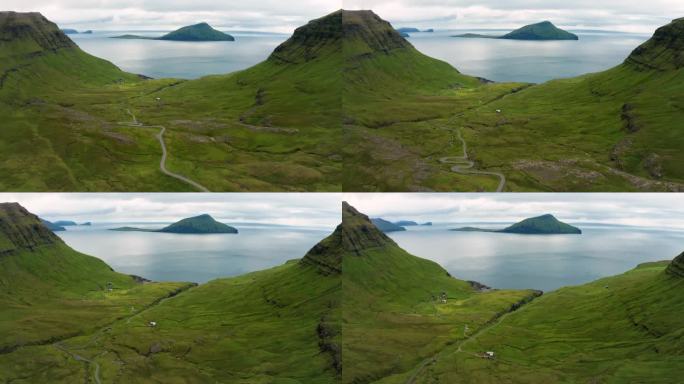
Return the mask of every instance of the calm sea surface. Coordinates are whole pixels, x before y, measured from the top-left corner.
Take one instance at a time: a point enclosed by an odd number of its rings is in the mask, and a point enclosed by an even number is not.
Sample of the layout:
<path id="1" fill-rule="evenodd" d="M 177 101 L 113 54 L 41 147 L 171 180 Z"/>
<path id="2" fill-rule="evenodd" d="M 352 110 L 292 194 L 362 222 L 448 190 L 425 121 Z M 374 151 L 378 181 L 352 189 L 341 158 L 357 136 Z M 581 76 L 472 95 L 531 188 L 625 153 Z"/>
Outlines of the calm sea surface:
<path id="1" fill-rule="evenodd" d="M 574 32 L 580 36 L 580 41 L 526 41 L 453 38 L 449 35 L 471 32 L 498 35 L 509 31 L 458 30 L 411 34 L 409 41 L 425 54 L 448 62 L 464 73 L 497 81 L 514 81 L 538 83 L 557 78 L 571 77 L 590 72 L 605 70 L 622 62 L 633 49 L 648 39 L 650 35 L 600 32 Z M 229 32 L 236 38 L 236 42 L 181 42 L 146 40 L 130 40 L 112 39 L 108 37 L 125 34 L 135 34 L 149 36 L 162 36 L 166 31 L 146 32 L 126 31 L 96 32 L 92 35 L 69 35 L 81 48 L 94 55 L 111 61 L 128 72 L 143 74 L 154 78 L 171 77 L 190 79 L 212 74 L 222 74 L 247 68 L 266 59 L 275 47 L 290 37 L 284 34 L 267 34 L 243 32 Z"/>
<path id="2" fill-rule="evenodd" d="M 106 229 L 124 226 L 133 226 L 143 228 L 161 228 L 170 223 L 150 224 L 119 223 L 107 225 L 95 225 L 91 227 L 68 227 L 66 232 L 56 232 L 68 245 L 79 251 L 102 259 L 119 272 L 138 275 L 156 281 L 189 281 L 202 283 L 215 278 L 235 276 L 280 265 L 289 260 L 303 257 L 309 249 L 332 232 L 334 228 L 321 228 L 317 229 L 283 226 L 266 226 L 251 224 L 231 224 L 240 230 L 239 234 L 218 234 L 200 235 L 110 231 Z"/>
<path id="3" fill-rule="evenodd" d="M 478 224 L 461 223 L 449 225 L 442 224 L 431 227 L 408 227 L 406 232 L 396 232 L 389 234 L 400 246 L 412 254 L 438 262 L 454 276 L 461 279 L 478 281 L 495 288 L 531 288 L 549 291 L 564 286 L 581 284 L 627 271 L 644 262 L 672 259 L 684 250 L 684 231 L 674 231 L 635 227 L 606 226 L 577 224 L 583 231 L 583 235 L 523 235 L 496 233 L 454 232 L 447 229 Z M 501 224 L 484 228 L 504 228 L 507 224 Z"/>
<path id="4" fill-rule="evenodd" d="M 169 31 L 144 32 L 136 31 L 96 32 L 91 35 L 81 34 L 69 35 L 83 50 L 95 56 L 109 60 L 125 71 L 155 78 L 177 78 L 192 79 L 212 74 L 223 74 L 248 68 L 266 59 L 275 48 L 290 36 L 283 34 L 269 34 L 245 32 L 241 33 L 230 32 L 237 40 L 233 42 L 184 42 L 153 40 L 141 40 L 113 39 L 109 37 L 127 34 L 146 36 L 161 36 Z"/>

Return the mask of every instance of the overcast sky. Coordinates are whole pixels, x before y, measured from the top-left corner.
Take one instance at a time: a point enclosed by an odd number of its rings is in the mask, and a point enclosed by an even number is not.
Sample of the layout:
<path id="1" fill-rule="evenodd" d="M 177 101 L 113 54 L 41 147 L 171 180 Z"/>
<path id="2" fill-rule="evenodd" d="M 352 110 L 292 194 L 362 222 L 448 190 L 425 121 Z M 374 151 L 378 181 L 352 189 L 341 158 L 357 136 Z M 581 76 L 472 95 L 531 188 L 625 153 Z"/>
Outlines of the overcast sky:
<path id="1" fill-rule="evenodd" d="M 222 0 L 2 0 L 2 10 L 29 11 L 38 11 L 61 26 L 80 29 L 155 29 L 168 30 L 203 21 L 225 30 L 254 30 L 290 33 L 298 26 L 338 9 L 371 9 L 397 26 L 414 26 L 422 28 L 512 28 L 548 19 L 562 27 L 621 30 L 651 33 L 657 26 L 663 25 L 675 18 L 684 16 L 684 1 L 678 0 L 486 0 L 255 0 L 248 1 Z"/>
<path id="2" fill-rule="evenodd" d="M 578 194 L 562 193 L 468 194 L 350 194 L 346 193 L 343 198 L 362 212 L 372 217 L 381 217 L 392 221 L 407 220 L 457 223 L 478 221 L 491 222 L 516 222 L 526 218 L 551 213 L 560 220 L 572 223 L 582 222 L 661 227 L 684 229 L 684 211 L 681 194 L 642 194 L 634 193 L 594 194 L 582 193 Z"/>
<path id="3" fill-rule="evenodd" d="M 340 223 L 341 194 L 293 193 L 232 193 L 192 194 L 186 193 L 112 194 L 96 193 L 74 194 L 46 193 L 24 194 L 0 193 L 0 202 L 18 202 L 31 212 L 49 221 L 64 220 L 73 220 L 79 222 L 173 222 L 180 219 L 207 213 L 220 221 L 227 223 L 247 222 L 333 228 Z"/>

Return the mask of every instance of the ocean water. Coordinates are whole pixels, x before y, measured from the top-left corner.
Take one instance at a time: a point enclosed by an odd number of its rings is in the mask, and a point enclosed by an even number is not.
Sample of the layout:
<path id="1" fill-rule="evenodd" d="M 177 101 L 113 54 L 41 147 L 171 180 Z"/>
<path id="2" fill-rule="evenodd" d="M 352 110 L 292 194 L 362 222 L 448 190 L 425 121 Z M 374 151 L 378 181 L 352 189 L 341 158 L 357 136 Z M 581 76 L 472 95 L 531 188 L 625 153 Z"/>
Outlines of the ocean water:
<path id="1" fill-rule="evenodd" d="M 541 83 L 552 79 L 569 77 L 608 69 L 622 62 L 632 50 L 648 39 L 651 35 L 607 32 L 590 32 L 574 31 L 580 36 L 580 41 L 526 41 L 454 38 L 449 35 L 467 33 L 502 34 L 508 31 L 484 30 L 459 30 L 411 34 L 409 41 L 425 54 L 448 62 L 464 73 L 502 82 L 507 81 Z M 135 34 L 149 36 L 160 36 L 169 31 L 130 31 L 96 32 L 91 35 L 69 35 L 86 52 L 111 61 L 126 71 L 156 78 L 169 77 L 191 79 L 213 74 L 223 74 L 247 68 L 266 59 L 275 47 L 290 37 L 285 34 L 270 34 L 247 32 L 229 32 L 236 38 L 236 42 L 176 42 L 170 41 L 110 39 L 112 35 Z"/>
<path id="2" fill-rule="evenodd" d="M 335 228 L 308 228 L 285 226 L 269 226 L 253 224 L 230 224 L 239 229 L 240 234 L 208 234 L 204 235 L 109 231 L 108 228 L 131 226 L 143 228 L 160 228 L 171 223 L 144 224 L 134 223 L 118 223 L 116 224 L 97 224 L 91 227 L 68 227 L 66 232 L 56 232 L 69 246 L 83 253 L 97 257 L 103 260 L 119 272 L 138 275 L 156 281 L 188 281 L 202 283 L 216 278 L 235 276 L 280 265 L 291 259 L 297 259 L 303 257 L 309 249 L 332 232 Z"/>
<path id="3" fill-rule="evenodd" d="M 235 42 L 186 42 L 151 40 L 112 39 L 111 37 L 127 34 L 146 36 L 161 36 L 169 31 L 129 31 L 101 32 L 95 31 L 92 35 L 82 34 L 68 35 L 80 48 L 93 55 L 111 61 L 125 71 L 155 78 L 174 78 L 193 79 L 212 74 L 224 74 L 248 68 L 266 59 L 275 48 L 290 36 L 283 34 L 258 33 L 250 32 L 230 32 L 235 38 Z"/>
<path id="4" fill-rule="evenodd" d="M 446 61 L 463 73 L 499 82 L 522 82 L 541 83 L 552 79 L 572 77 L 584 74 L 606 70 L 623 62 L 635 48 L 650 38 L 650 35 L 607 32 L 594 32 L 572 31 L 579 36 L 579 41 L 532 41 L 456 38 L 449 36 L 458 34 L 471 33 L 498 35 L 506 34 L 509 30 L 459 30 L 457 31 L 437 31 L 433 33 L 413 33 L 408 40 L 420 51 L 432 57 Z"/>
<path id="5" fill-rule="evenodd" d="M 441 224 L 430 227 L 407 227 L 407 232 L 395 232 L 389 234 L 399 245 L 410 253 L 439 263 L 453 276 L 461 279 L 478 281 L 491 287 L 517 289 L 531 288 L 549 291 L 565 286 L 582 284 L 604 277 L 623 273 L 644 262 L 672 259 L 684 250 L 684 231 L 637 227 L 609 226 L 590 224 L 575 224 L 583 230 L 583 235 L 526 235 L 495 233 L 455 232 L 447 229 L 468 226 L 484 226 L 476 223 L 460 223 L 456 224 Z M 485 226 L 485 228 L 504 228 L 507 224 Z"/>

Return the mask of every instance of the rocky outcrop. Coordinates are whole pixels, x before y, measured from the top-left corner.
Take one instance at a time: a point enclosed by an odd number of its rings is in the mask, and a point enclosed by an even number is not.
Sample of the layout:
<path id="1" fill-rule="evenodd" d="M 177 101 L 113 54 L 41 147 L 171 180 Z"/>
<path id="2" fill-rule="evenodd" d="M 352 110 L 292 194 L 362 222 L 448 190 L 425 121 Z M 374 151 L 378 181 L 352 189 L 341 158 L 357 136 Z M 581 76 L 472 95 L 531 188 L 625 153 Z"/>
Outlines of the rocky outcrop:
<path id="1" fill-rule="evenodd" d="M 679 18 L 674 20 L 669 24 L 657 29 L 653 37 L 643 44 L 635 49 L 626 60 L 625 64 L 630 65 L 640 70 L 655 70 L 662 71 L 679 69 L 684 67 L 684 18 Z"/>
<path id="2" fill-rule="evenodd" d="M 20 42 L 25 44 L 28 51 L 53 51 L 65 48 L 75 48 L 76 44 L 66 36 L 64 32 L 59 29 L 57 25 L 51 22 L 39 13 L 34 12 L 28 13 L 6 12 L 0 12 L 0 41 L 5 42 Z"/>
<path id="3" fill-rule="evenodd" d="M 683 252 L 673 260 L 668 266 L 666 270 L 667 273 L 673 276 L 684 278 L 684 252 Z"/>
<path id="4" fill-rule="evenodd" d="M 17 203 L 0 203 L 0 254 L 7 254 L 22 250 L 32 250 L 40 246 L 49 245 L 61 242 L 61 239 L 46 227 L 37 216 L 30 213 L 23 207 Z"/>

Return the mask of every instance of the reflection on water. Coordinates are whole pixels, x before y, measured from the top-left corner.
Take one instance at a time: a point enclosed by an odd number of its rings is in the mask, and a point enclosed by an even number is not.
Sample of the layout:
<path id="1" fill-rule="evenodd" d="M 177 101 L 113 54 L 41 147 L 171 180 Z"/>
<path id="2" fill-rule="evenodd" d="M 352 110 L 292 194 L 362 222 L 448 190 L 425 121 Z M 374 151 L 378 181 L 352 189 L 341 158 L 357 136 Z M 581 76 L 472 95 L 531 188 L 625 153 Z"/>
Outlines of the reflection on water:
<path id="1" fill-rule="evenodd" d="M 447 229 L 470 225 L 461 223 L 452 225 L 437 225 L 433 227 L 408 227 L 408 231 L 389 234 L 400 246 L 415 255 L 436 261 L 457 278 L 477 281 L 496 288 L 531 288 L 549 291 L 563 286 L 582 284 L 599 278 L 622 273 L 644 262 L 671 259 L 684 250 L 684 232 L 659 230 L 645 228 L 580 225 L 584 233 L 580 235 L 523 235 L 496 233 L 452 232 Z"/>
<path id="2" fill-rule="evenodd" d="M 605 70 L 623 62 L 633 49 L 648 39 L 650 35 L 594 32 L 575 33 L 580 37 L 580 41 L 524 41 L 514 40 L 453 38 L 449 36 L 469 32 L 499 35 L 509 31 L 438 31 L 434 33 L 413 33 L 408 40 L 418 49 L 425 54 L 449 62 L 463 73 L 501 82 L 510 81 L 540 83 L 553 79 L 577 76 L 583 74 Z"/>
<path id="3" fill-rule="evenodd" d="M 238 235 L 226 234 L 197 235 L 133 232 L 119 232 L 106 230 L 113 227 L 130 226 L 160 228 L 166 224 L 144 225 L 127 223 L 112 225 L 97 225 L 93 227 L 69 227 L 67 231 L 56 233 L 69 245 L 76 250 L 102 259 L 119 272 L 138 275 L 157 281 L 190 281 L 202 283 L 215 278 L 234 276 L 265 269 L 282 264 L 287 260 L 301 258 L 312 246 L 331 233 L 333 229 L 312 229 L 283 226 L 236 225 L 240 232 Z"/>
<path id="4" fill-rule="evenodd" d="M 287 39 L 287 35 L 277 34 L 231 33 L 237 40 L 233 42 L 187 42 L 152 40 L 113 39 L 109 37 L 127 34 L 132 34 L 148 36 L 161 36 L 166 32 L 144 32 L 118 31 L 116 32 L 96 32 L 91 35 L 69 35 L 81 48 L 92 55 L 109 60 L 125 71 L 144 75 L 155 78 L 178 78 L 191 79 L 212 74 L 223 74 L 245 69 L 266 59 L 275 47 Z"/>

